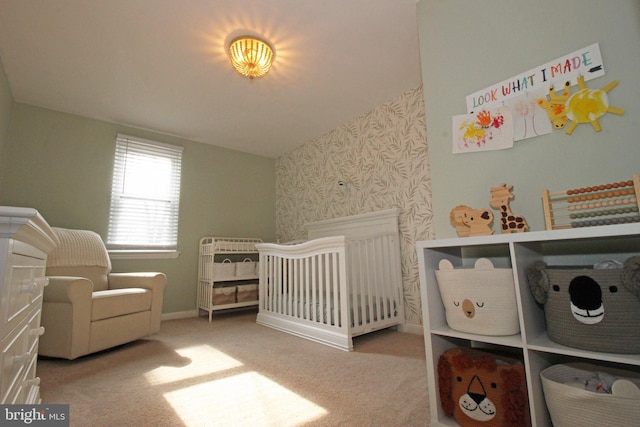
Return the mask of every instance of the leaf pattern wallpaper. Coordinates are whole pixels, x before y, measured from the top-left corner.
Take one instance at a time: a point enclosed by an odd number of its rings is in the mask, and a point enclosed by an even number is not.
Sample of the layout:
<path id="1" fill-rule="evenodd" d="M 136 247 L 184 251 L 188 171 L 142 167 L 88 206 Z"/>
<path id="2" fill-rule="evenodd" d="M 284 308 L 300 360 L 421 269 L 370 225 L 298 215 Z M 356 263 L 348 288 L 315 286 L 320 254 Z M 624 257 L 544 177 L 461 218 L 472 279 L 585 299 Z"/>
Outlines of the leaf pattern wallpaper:
<path id="1" fill-rule="evenodd" d="M 407 324 L 422 325 L 417 257 L 415 246 L 416 242 L 433 238 L 432 223 L 431 190 L 424 104 L 422 87 L 404 93 L 397 99 L 379 106 L 360 117 L 337 128 L 316 140 L 310 142 L 276 160 L 276 234 L 280 242 L 307 238 L 305 223 L 370 212 L 397 207 L 401 209 L 400 222 L 403 286 L 405 302 L 405 315 Z"/>

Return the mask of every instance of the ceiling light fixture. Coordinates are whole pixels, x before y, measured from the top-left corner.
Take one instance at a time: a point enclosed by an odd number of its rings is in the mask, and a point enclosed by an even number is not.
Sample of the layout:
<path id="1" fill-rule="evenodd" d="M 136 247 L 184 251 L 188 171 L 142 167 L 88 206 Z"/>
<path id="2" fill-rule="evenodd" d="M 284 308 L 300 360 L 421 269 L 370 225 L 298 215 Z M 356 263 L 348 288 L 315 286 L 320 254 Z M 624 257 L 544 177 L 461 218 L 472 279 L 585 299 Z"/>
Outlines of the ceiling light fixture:
<path id="1" fill-rule="evenodd" d="M 270 45 L 266 41 L 256 37 L 250 36 L 242 36 L 234 39 L 230 44 L 229 49 L 229 55 L 234 68 L 242 75 L 251 79 L 265 75 L 271 68 L 273 56 L 273 51 Z"/>

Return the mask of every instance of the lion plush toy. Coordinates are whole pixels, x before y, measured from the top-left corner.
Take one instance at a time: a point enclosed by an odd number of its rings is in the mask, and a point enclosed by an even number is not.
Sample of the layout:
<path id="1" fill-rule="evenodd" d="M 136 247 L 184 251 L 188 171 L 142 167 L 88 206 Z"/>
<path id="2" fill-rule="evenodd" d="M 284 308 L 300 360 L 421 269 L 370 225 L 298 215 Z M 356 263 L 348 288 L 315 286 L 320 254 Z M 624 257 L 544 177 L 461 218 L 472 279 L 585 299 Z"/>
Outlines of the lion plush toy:
<path id="1" fill-rule="evenodd" d="M 640 278 L 640 256 L 627 258 L 622 268 L 616 268 L 615 262 L 604 262 L 597 266 L 606 268 L 580 267 L 549 267 L 541 260 L 529 266 L 527 273 L 530 289 L 536 301 L 544 307 L 545 317 L 548 335 L 551 340 L 564 345 L 592 351 L 633 354 L 640 353 Z"/>
<path id="2" fill-rule="evenodd" d="M 472 349 L 459 347 L 449 350 L 441 355 L 438 362 L 438 385 L 441 405 L 445 414 L 449 417 L 453 416 L 456 422 L 464 427 L 525 427 L 531 425 L 524 366 L 518 359 Z"/>

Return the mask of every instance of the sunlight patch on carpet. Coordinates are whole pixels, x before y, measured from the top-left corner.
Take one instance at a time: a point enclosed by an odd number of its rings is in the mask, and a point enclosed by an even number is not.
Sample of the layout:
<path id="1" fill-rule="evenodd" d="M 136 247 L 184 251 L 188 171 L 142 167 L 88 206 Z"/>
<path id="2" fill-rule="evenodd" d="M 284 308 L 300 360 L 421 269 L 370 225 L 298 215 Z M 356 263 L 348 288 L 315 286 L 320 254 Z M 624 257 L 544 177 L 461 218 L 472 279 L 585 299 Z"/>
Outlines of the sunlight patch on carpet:
<path id="1" fill-rule="evenodd" d="M 164 397 L 187 426 L 218 425 L 222 426 L 243 425 L 256 427 L 263 426 L 278 426 L 285 427 L 299 426 L 318 419 L 327 414 L 326 410 L 273 381 L 255 372 L 246 372 L 164 393 Z"/>
<path id="2" fill-rule="evenodd" d="M 161 366 L 144 374 L 150 385 L 157 385 L 166 384 L 198 377 L 209 374 L 218 373 L 243 366 L 243 363 L 215 349 L 208 345 L 200 345 L 174 350 L 185 359 L 184 366 Z"/>

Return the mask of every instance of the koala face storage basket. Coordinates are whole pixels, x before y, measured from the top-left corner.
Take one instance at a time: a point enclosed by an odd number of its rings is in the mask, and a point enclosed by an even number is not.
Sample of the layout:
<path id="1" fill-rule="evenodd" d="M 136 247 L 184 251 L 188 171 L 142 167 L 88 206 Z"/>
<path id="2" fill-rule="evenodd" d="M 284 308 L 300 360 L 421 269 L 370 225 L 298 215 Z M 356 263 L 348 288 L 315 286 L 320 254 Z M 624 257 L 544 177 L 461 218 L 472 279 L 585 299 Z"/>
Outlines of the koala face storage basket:
<path id="1" fill-rule="evenodd" d="M 640 300 L 638 292 L 640 257 L 631 257 L 625 261 L 624 268 L 597 269 L 582 267 L 549 267 L 542 262 L 537 262 L 529 266 L 527 273 L 531 291 L 536 301 L 544 305 L 547 332 L 550 339 L 558 343 L 572 347 L 593 351 L 633 354 L 640 353 Z"/>
<path id="2" fill-rule="evenodd" d="M 545 400 L 554 426 L 573 427 L 599 427 L 603 426 L 634 427 L 640 425 L 640 375 L 633 372 L 606 368 L 584 363 L 554 365 L 544 370 L 540 374 Z"/>
<path id="3" fill-rule="evenodd" d="M 517 334 L 520 330 L 516 302 L 515 289 L 512 270 L 504 268 L 495 268 L 489 259 L 481 258 L 476 261 L 473 269 L 464 268 L 455 269 L 450 261 L 444 259 L 439 262 L 439 270 L 435 271 L 441 297 L 445 308 L 447 324 L 453 329 L 458 331 L 483 335 L 497 336 Z"/>

